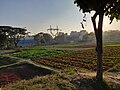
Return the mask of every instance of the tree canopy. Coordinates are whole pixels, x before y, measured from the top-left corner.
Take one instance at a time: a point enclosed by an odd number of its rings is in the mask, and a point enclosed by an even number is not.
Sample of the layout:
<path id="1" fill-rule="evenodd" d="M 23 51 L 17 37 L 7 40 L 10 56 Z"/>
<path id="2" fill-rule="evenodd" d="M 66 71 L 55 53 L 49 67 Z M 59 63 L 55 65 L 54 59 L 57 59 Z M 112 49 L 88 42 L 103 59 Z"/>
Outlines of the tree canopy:
<path id="1" fill-rule="evenodd" d="M 111 22 L 112 22 L 115 17 L 117 20 L 120 20 L 120 0 L 75 0 L 74 3 L 78 5 L 76 6 L 81 8 L 79 9 L 82 10 L 83 14 L 84 13 L 90 12 L 89 13 L 92 11 L 95 11 L 97 15 L 98 14 L 101 13 L 100 9 L 101 11 L 102 9 L 102 13 L 103 13 L 110 18 Z"/>
<path id="2" fill-rule="evenodd" d="M 41 33 L 43 32 L 36 34 L 34 37 L 34 39 L 36 43 L 36 45 L 48 45 L 52 42 L 53 38 L 51 35 L 47 33 Z"/>
<path id="3" fill-rule="evenodd" d="M 19 42 L 20 38 L 24 37 L 24 35 L 28 34 L 26 33 L 27 29 L 23 28 L 14 27 L 10 26 L 0 26 L 0 39 L 1 37 L 0 42 L 0 48 L 5 47 L 3 48 L 8 48 L 8 47 L 12 48 L 17 47 L 17 43 Z"/>
<path id="4" fill-rule="evenodd" d="M 80 12 L 82 10 L 83 13 L 91 13 L 89 12 L 94 11 L 94 15 L 91 18 L 93 26 L 95 32 L 96 40 L 96 44 L 97 60 L 97 74 L 96 76 L 97 80 L 101 81 L 103 80 L 103 76 L 102 61 L 103 48 L 102 39 L 102 32 L 104 15 L 109 17 L 111 22 L 109 23 L 111 24 L 115 17 L 117 19 L 115 20 L 120 20 L 120 0 L 74 0 L 74 3 L 78 5 L 76 6 L 80 8 Z M 98 22 L 96 21 L 97 15 L 99 19 Z M 83 21 L 85 21 L 84 17 L 86 16 L 86 15 L 83 17 Z M 83 28 L 84 28 L 83 24 L 81 23 Z M 96 23 L 98 23 L 98 27 L 97 25 Z"/>

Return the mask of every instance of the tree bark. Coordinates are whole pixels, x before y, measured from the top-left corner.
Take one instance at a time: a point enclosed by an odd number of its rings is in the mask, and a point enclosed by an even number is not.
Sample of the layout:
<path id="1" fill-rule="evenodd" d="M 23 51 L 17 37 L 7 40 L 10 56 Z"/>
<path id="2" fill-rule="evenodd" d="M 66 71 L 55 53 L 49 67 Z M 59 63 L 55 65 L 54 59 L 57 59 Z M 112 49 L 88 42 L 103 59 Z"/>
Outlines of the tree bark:
<path id="1" fill-rule="evenodd" d="M 103 63 L 102 58 L 103 54 L 102 56 L 103 52 L 103 47 L 102 38 L 102 34 L 103 20 L 103 15 L 101 12 L 99 16 L 98 28 L 97 35 L 99 37 L 96 37 L 97 41 L 97 75 L 96 76 L 97 80 L 102 81 L 103 79 L 103 68 L 102 63 L 103 65 L 102 61 Z"/>
<path id="2" fill-rule="evenodd" d="M 102 46 L 103 48 L 102 44 L 103 46 L 102 39 L 102 32 L 103 22 L 103 18 L 104 14 L 102 13 L 95 13 L 93 17 L 92 16 L 92 21 L 95 33 L 96 39 L 96 45 L 97 59 L 97 71 L 96 78 L 98 81 L 102 81 L 103 79 L 103 73 L 102 62 L 102 58 L 103 54 L 102 56 L 103 50 Z M 95 20 L 97 16 L 98 14 L 99 16 L 98 29 L 96 26 L 96 21 Z"/>

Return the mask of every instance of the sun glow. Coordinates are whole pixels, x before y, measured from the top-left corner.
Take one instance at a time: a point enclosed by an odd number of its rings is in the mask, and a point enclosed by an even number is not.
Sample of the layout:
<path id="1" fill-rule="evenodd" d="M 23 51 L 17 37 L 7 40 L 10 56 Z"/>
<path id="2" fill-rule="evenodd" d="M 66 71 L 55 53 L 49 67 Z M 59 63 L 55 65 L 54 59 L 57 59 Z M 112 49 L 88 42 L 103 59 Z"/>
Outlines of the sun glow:
<path id="1" fill-rule="evenodd" d="M 109 18 L 105 16 L 103 20 L 103 30 L 106 30 L 104 31 L 111 29 L 109 28 L 110 24 L 109 24 L 110 22 Z M 96 24 L 98 28 L 98 25 L 99 17 L 96 18 Z"/>
<path id="2" fill-rule="evenodd" d="M 106 15 L 104 18 L 103 25 L 103 27 L 104 31 L 113 30 L 120 30 L 120 27 L 118 23 L 120 22 L 118 22 L 114 19 L 112 23 L 113 24 L 110 24 L 110 20 L 109 19 Z"/>
<path id="3" fill-rule="evenodd" d="M 103 28 L 105 31 L 110 29 L 109 28 L 110 21 L 108 17 L 104 17 L 103 24 Z"/>

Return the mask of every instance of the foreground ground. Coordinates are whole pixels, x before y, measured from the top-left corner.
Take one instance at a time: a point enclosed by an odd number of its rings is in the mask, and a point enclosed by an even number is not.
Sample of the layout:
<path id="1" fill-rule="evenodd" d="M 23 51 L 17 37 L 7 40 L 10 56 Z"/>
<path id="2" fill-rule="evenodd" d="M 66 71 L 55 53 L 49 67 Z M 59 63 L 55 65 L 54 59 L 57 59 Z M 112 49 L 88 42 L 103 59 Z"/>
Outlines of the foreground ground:
<path id="1" fill-rule="evenodd" d="M 17 83 L 11 84 L 10 84 L 4 88 L 1 89 L 5 90 L 119 90 L 120 86 L 120 79 L 119 79 L 114 76 L 106 74 L 105 75 L 104 80 L 105 78 L 105 82 L 103 82 L 103 86 L 102 89 L 100 89 L 100 87 L 98 83 L 95 79 L 94 76 L 94 71 L 93 73 L 89 72 L 91 73 L 80 73 L 82 72 L 78 73 L 77 71 L 74 72 L 60 73 L 52 75 L 50 75 L 39 77 L 34 78 L 30 80 L 24 80 Z"/>
<path id="2" fill-rule="evenodd" d="M 96 46 L 93 44 L 86 44 L 84 45 L 72 45 L 54 46 L 40 47 L 27 48 L 13 51 L 9 51 L 1 52 L 0 61 L 0 78 L 3 73 L 1 72 L 5 70 L 11 70 L 8 68 L 12 68 L 12 71 L 18 78 L 16 79 L 21 82 L 10 84 L 4 87 L 2 86 L 1 85 L 2 89 L 9 90 L 96 90 L 96 88 L 100 88 L 97 86 L 99 86 L 94 78 L 95 77 L 96 65 L 96 54 L 94 49 L 92 49 Z M 115 45 L 106 45 L 104 48 L 103 64 L 104 74 L 104 78 L 106 82 L 110 86 L 108 87 L 113 88 L 113 90 L 119 90 L 120 82 L 120 56 L 120 46 L 119 44 Z M 51 73 L 51 75 L 48 75 L 40 77 L 35 78 L 30 80 L 26 80 L 20 81 L 22 78 L 20 77 L 21 73 L 16 73 L 16 70 L 12 67 L 15 67 L 24 62 L 28 63 L 32 65 L 29 69 L 27 66 L 26 72 L 25 70 L 27 76 L 25 77 L 31 77 L 30 74 L 31 74 L 33 78 L 33 73 L 36 77 L 38 75 L 39 77 L 39 73 L 35 74 L 37 72 L 31 71 L 34 69 L 30 69 L 34 66 L 35 68 L 34 70 L 36 71 L 37 68 L 42 66 L 43 67 L 52 71 L 56 72 L 55 74 Z M 9 75 L 7 76 L 6 74 L 7 78 Z"/>

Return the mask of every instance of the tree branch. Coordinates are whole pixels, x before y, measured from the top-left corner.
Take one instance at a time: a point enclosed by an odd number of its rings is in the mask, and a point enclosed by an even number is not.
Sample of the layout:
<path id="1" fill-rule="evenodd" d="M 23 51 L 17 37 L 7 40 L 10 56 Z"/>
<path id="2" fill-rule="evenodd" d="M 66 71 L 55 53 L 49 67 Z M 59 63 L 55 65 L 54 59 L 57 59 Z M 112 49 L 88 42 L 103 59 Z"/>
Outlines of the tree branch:
<path id="1" fill-rule="evenodd" d="M 96 35 L 97 30 L 96 23 L 96 21 L 95 21 L 98 14 L 97 15 L 97 11 L 93 16 L 92 18 L 91 16 L 91 18 L 93 25 L 93 27 Z"/>
<path id="2" fill-rule="evenodd" d="M 96 11 L 94 15 L 93 16 L 92 18 L 91 16 L 91 18 L 93 25 L 94 30 L 96 39 L 98 39 L 97 31 L 96 22 L 96 18 L 98 14 Z M 97 45 L 96 47 L 96 53 L 97 51 Z"/>

